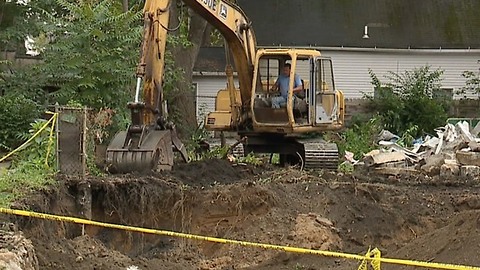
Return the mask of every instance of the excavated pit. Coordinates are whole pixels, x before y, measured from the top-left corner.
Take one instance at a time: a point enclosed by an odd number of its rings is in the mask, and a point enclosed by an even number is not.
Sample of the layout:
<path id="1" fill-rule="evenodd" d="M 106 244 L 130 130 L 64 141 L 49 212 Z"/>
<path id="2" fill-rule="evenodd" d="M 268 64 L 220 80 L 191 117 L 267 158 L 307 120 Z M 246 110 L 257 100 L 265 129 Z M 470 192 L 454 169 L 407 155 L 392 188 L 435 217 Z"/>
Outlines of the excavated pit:
<path id="1" fill-rule="evenodd" d="M 17 203 L 16 207 L 68 216 L 87 217 L 97 221 L 247 241 L 361 254 L 371 246 L 381 248 L 383 256 L 474 265 L 480 265 L 480 259 L 477 255 L 480 250 L 480 200 L 478 179 L 436 179 L 423 176 L 386 177 L 369 175 L 346 175 L 324 172 L 306 172 L 269 166 L 233 165 L 223 160 L 211 160 L 177 166 L 174 171 L 162 174 L 89 177 L 85 180 L 69 177 L 60 177 L 58 186 Z M 355 269 L 359 262 L 319 256 L 288 253 L 264 249 L 124 231 L 106 228 L 17 217 L 9 217 L 33 243 L 41 269 L 125 269 L 133 265 L 141 269 Z M 390 266 L 385 269 L 404 269 L 399 266 Z"/>

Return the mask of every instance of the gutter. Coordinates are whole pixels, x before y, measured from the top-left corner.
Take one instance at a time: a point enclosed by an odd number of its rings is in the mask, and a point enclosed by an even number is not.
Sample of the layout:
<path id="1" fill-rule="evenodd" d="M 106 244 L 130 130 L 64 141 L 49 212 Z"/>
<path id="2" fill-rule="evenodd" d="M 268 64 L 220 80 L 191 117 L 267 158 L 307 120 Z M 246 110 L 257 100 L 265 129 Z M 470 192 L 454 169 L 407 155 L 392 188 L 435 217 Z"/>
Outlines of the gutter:
<path id="1" fill-rule="evenodd" d="M 214 72 L 208 71 L 193 71 L 193 76 L 197 76 L 208 77 L 208 76 L 213 77 L 217 77 L 221 76 L 225 77 L 226 75 L 226 73 L 225 72 L 215 71 Z M 235 70 L 233 73 L 234 76 L 237 76 L 237 72 Z"/>
<path id="2" fill-rule="evenodd" d="M 333 47 L 311 46 L 259 46 L 259 48 L 272 49 L 279 48 L 283 48 L 314 49 L 322 51 L 337 51 L 360 52 L 378 52 L 401 53 L 454 53 L 480 53 L 480 49 L 470 48 L 466 48 L 452 49 L 450 48 L 446 49 L 439 47 L 438 49 L 434 48 L 425 49 L 413 48 L 384 48 L 372 47 L 368 48 L 364 47 L 346 47 L 342 46 L 338 47 Z"/>

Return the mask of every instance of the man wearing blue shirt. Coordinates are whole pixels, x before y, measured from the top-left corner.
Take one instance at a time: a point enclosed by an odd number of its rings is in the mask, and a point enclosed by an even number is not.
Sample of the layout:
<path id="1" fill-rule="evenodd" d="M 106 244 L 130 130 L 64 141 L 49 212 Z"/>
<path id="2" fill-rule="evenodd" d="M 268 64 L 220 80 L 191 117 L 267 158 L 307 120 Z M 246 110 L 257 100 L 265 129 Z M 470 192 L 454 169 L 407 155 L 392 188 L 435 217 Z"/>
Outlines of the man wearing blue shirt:
<path id="1" fill-rule="evenodd" d="M 288 98 L 288 93 L 290 77 L 291 68 L 291 64 L 285 63 L 281 73 L 272 87 L 272 91 L 280 90 L 280 96 L 272 97 L 271 101 L 272 105 L 272 108 L 279 108 L 287 102 Z M 303 91 L 302 83 L 300 77 L 296 74 L 294 74 L 294 83 L 293 92 Z"/>

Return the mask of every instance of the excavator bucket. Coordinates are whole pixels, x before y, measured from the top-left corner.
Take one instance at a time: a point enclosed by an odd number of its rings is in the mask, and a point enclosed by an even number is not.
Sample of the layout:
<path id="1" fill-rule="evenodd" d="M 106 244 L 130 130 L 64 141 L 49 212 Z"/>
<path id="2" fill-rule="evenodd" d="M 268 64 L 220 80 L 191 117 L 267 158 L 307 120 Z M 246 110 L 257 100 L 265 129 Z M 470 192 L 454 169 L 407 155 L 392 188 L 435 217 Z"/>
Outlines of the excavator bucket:
<path id="1" fill-rule="evenodd" d="M 112 173 L 142 172 L 151 171 L 160 171 L 171 170 L 174 162 L 174 155 L 172 145 L 179 151 L 184 159 L 187 160 L 187 154 L 183 145 L 178 138 L 175 132 L 171 130 L 151 130 L 147 132 L 142 132 L 138 143 L 132 143 L 133 139 L 129 136 L 127 131 L 122 131 L 118 133 L 108 147 L 106 155 L 107 166 L 107 170 Z"/>

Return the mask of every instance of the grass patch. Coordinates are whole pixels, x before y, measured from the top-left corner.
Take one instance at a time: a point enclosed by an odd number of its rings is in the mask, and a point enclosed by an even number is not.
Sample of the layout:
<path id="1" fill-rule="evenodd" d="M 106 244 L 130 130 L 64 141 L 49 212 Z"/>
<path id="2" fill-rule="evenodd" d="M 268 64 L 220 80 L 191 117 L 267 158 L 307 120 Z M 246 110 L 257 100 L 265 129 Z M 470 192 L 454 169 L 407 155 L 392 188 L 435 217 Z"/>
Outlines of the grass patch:
<path id="1" fill-rule="evenodd" d="M 50 129 L 46 120 L 38 120 L 31 124 L 31 128 L 27 134 L 22 135 L 22 139 L 26 140 L 36 134 L 38 135 L 19 151 L 15 155 L 8 169 L 3 169 L 0 172 L 0 207 L 4 207 L 9 208 L 12 202 L 36 190 L 41 190 L 54 183 L 54 179 L 55 169 L 53 165 L 55 162 L 54 154 L 52 150 L 55 149 L 54 143 L 55 139 L 50 137 Z"/>
<path id="2" fill-rule="evenodd" d="M 0 207 L 4 207 L 8 208 L 13 201 L 23 197 L 29 193 L 36 190 L 40 190 L 54 183 L 55 183 L 54 176 L 54 170 L 46 168 L 27 168 L 31 166 L 21 165 L 0 174 Z"/>

